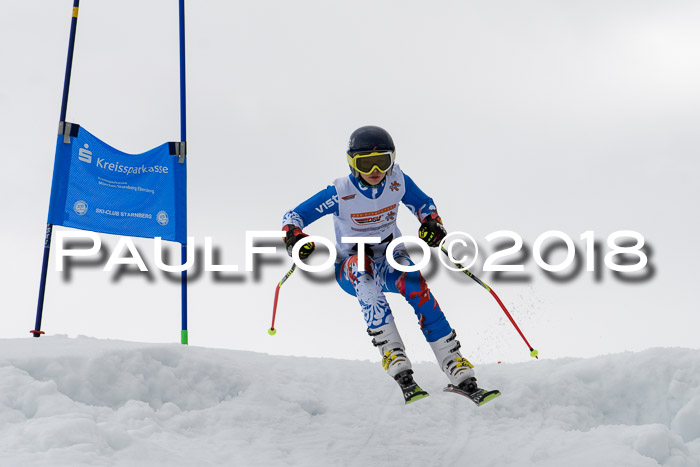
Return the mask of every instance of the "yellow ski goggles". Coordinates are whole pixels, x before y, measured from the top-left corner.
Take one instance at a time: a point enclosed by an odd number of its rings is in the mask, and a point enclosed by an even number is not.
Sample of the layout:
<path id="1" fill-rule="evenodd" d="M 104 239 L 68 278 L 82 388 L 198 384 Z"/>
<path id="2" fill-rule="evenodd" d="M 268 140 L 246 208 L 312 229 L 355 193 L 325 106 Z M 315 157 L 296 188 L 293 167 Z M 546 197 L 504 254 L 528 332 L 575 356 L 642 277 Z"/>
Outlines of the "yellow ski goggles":
<path id="1" fill-rule="evenodd" d="M 393 166 L 395 154 L 394 151 L 376 151 L 374 152 L 361 152 L 353 155 L 347 154 L 348 164 L 354 169 L 363 174 L 368 175 L 376 169 L 385 174 Z"/>

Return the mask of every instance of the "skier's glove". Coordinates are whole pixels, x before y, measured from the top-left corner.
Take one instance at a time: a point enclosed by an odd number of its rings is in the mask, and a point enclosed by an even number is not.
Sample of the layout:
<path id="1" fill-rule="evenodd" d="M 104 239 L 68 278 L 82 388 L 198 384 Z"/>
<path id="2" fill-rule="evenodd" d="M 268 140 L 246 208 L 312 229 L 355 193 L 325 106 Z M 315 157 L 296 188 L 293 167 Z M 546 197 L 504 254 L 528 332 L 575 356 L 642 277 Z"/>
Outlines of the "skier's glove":
<path id="1" fill-rule="evenodd" d="M 285 241 L 287 252 L 291 258 L 294 245 L 298 242 L 309 235 L 303 233 L 300 228 L 291 224 L 289 224 L 284 226 L 282 230 L 286 232 Z M 303 259 L 307 258 L 314 251 L 315 247 L 314 242 L 307 242 L 299 249 L 299 257 Z"/>
<path id="2" fill-rule="evenodd" d="M 431 247 L 437 247 L 446 235 L 446 231 L 439 216 L 435 213 L 433 213 L 424 219 L 419 230 L 419 237 L 427 243 Z"/>

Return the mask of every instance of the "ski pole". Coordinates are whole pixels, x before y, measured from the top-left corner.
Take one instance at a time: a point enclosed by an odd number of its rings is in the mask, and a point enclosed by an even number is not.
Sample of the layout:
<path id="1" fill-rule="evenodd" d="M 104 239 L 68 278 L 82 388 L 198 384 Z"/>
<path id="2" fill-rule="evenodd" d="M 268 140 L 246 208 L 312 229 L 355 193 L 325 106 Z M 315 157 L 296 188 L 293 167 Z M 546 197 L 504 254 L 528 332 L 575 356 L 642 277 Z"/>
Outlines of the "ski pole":
<path id="1" fill-rule="evenodd" d="M 270 328 L 267 332 L 271 335 L 276 335 L 276 330 L 274 326 L 276 314 L 276 310 L 278 301 L 278 297 L 280 288 L 285 281 L 292 275 L 296 268 L 296 262 L 291 268 L 279 282 L 276 287 L 274 299 L 272 319 L 272 323 Z"/>
<path id="2" fill-rule="evenodd" d="M 531 346 L 518 326 L 496 293 L 491 288 L 463 266 L 460 263 L 453 261 L 444 245 L 441 245 L 441 250 L 453 263 L 456 266 L 463 272 L 488 291 L 498 303 L 508 318 L 528 347 L 530 351 L 530 356 L 538 359 L 538 351 Z"/>

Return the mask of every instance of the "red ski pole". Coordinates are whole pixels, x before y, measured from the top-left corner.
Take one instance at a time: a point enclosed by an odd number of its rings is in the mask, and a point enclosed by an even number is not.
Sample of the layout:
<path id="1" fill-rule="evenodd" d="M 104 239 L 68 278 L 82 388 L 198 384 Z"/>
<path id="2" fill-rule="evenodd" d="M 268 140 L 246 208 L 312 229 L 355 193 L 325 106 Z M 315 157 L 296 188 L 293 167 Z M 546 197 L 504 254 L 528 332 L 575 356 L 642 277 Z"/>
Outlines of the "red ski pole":
<path id="1" fill-rule="evenodd" d="M 538 351 L 531 346 L 518 326 L 500 299 L 492 289 L 458 262 L 453 261 L 444 245 L 442 245 L 441 250 L 453 263 L 457 267 L 468 276 L 491 293 L 491 294 L 500 306 L 508 318 L 528 347 L 530 351 L 530 356 L 538 359 Z"/>
<path id="2" fill-rule="evenodd" d="M 296 268 L 296 262 L 291 268 L 279 282 L 277 285 L 275 292 L 273 308 L 272 321 L 271 326 L 268 332 L 271 336 L 276 334 L 276 330 L 274 326 L 276 315 L 276 311 L 278 300 L 279 292 L 280 288 L 285 281 L 292 275 Z"/>

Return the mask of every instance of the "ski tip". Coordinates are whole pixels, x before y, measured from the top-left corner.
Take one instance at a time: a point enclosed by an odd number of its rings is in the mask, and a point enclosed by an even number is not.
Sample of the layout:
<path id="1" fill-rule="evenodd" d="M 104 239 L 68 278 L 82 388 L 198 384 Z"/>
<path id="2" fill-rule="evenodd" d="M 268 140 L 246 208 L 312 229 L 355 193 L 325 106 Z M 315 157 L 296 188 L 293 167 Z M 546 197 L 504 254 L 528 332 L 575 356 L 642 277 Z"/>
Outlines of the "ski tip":
<path id="1" fill-rule="evenodd" d="M 427 392 L 423 391 L 413 395 L 411 398 L 406 400 L 405 403 L 406 405 L 421 399 L 427 398 L 429 395 Z"/>
<path id="2" fill-rule="evenodd" d="M 496 390 L 495 391 L 491 391 L 491 392 L 486 394 L 483 398 L 478 404 L 478 406 L 481 406 L 494 399 L 500 396 L 501 395 L 500 391 Z"/>

